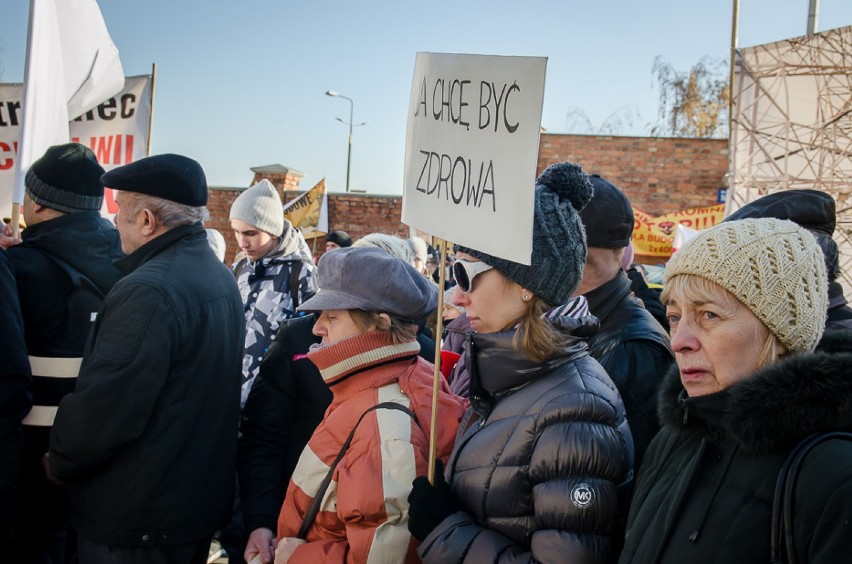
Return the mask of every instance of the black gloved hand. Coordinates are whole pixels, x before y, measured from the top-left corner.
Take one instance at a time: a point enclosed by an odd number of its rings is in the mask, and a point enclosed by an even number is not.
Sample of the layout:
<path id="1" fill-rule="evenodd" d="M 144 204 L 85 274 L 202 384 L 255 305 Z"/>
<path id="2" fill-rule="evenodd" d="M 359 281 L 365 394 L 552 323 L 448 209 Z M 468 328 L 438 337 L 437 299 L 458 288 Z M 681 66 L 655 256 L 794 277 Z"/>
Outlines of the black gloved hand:
<path id="1" fill-rule="evenodd" d="M 441 460 L 436 460 L 434 484 L 430 484 L 426 476 L 419 476 L 412 482 L 412 490 L 408 497 L 408 501 L 410 506 L 409 513 L 408 529 L 413 536 L 422 542 L 444 519 L 460 509 L 460 504 L 456 496 L 451 490 L 444 477 L 443 464 Z"/>

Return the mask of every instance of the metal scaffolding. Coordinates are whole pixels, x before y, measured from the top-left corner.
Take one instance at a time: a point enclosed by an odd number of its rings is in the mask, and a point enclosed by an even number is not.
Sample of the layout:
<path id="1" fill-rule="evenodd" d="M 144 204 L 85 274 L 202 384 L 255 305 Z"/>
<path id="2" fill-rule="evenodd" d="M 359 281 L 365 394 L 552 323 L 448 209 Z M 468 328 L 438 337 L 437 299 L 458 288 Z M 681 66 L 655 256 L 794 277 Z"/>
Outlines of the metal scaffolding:
<path id="1" fill-rule="evenodd" d="M 837 206 L 837 227 L 834 236 L 841 253 L 841 282 L 848 297 L 852 288 L 852 26 L 745 49 L 738 52 L 732 116 L 731 151 L 727 213 L 731 213 L 743 205 L 766 194 L 791 189 L 815 189 L 827 192 L 835 198 Z"/>

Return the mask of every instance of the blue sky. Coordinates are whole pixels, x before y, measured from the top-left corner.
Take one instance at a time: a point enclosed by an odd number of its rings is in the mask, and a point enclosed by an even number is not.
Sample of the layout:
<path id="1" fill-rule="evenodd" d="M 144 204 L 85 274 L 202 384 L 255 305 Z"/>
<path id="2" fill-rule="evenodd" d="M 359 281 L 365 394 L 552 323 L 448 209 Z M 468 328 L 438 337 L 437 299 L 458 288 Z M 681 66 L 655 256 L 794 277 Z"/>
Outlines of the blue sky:
<path id="1" fill-rule="evenodd" d="M 252 179 L 250 167 L 279 163 L 305 172 L 302 186 L 307 189 L 324 176 L 331 191 L 344 191 L 348 128 L 334 118 L 348 119 L 349 103 L 323 94 L 333 89 L 355 100 L 355 121 L 369 124 L 355 129 L 352 162 L 352 187 L 377 194 L 402 194 L 406 115 L 416 52 L 420 51 L 539 56 L 548 57 L 542 124 L 550 133 L 568 132 L 568 112 L 579 108 L 596 127 L 621 108 L 630 107 L 636 126 L 624 134 L 641 134 L 645 124 L 656 121 L 658 96 L 653 86 L 651 69 L 655 56 L 664 56 L 676 69 L 686 71 L 704 56 L 728 60 L 730 43 L 732 2 L 703 0 L 526 1 L 437 0 L 431 2 L 327 0 L 323 2 L 184 0 L 100 0 L 99 4 L 128 76 L 150 73 L 152 62 L 157 64 L 152 153 L 177 152 L 193 157 L 203 165 L 212 186 L 246 186 Z M 809 0 L 740 0 L 739 46 L 746 47 L 805 35 Z M 23 77 L 28 9 L 27 0 L 11 0 L 4 5 L 0 22 L 1 82 L 21 82 Z M 820 0 L 819 31 L 852 25 L 852 1 Z"/>

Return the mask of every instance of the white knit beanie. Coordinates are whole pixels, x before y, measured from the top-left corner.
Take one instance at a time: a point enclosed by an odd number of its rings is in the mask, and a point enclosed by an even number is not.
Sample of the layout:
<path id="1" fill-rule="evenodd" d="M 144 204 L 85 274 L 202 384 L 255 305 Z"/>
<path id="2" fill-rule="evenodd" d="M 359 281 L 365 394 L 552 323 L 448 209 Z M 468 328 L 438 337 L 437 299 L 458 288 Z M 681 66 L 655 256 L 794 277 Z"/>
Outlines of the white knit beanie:
<path id="1" fill-rule="evenodd" d="M 256 184 L 244 191 L 234 202 L 231 207 L 229 220 L 237 219 L 260 230 L 277 237 L 282 235 L 285 225 L 282 202 L 278 193 L 270 181 L 266 179 L 262 179 Z"/>
<path id="2" fill-rule="evenodd" d="M 667 282 L 676 276 L 686 274 L 699 276 L 718 284 L 733 295 L 749 309 L 790 352 L 812 351 L 821 337 L 825 326 L 827 303 L 827 280 L 823 256 L 814 236 L 791 221 L 768 218 L 731 221 L 701 232 L 684 248 L 677 252 L 667 264 L 665 278 Z"/>

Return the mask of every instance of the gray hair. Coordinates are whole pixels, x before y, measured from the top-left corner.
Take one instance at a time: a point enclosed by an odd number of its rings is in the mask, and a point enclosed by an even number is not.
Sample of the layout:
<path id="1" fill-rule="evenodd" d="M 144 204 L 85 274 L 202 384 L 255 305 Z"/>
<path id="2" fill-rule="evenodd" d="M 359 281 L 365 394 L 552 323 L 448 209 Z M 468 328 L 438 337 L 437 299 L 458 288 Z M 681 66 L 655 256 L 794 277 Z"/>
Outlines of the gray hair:
<path id="1" fill-rule="evenodd" d="M 175 228 L 180 226 L 204 221 L 210 217 L 206 206 L 191 206 L 158 197 L 131 192 L 125 192 L 125 205 L 128 209 L 127 217 L 134 217 L 144 209 L 148 209 L 162 226 L 167 229 Z M 127 195 L 132 195 L 130 205 L 126 203 Z"/>
<path id="2" fill-rule="evenodd" d="M 373 247 L 381 249 L 413 266 L 414 264 L 414 254 L 407 242 L 399 237 L 382 233 L 371 233 L 359 239 L 353 243 L 352 247 Z"/>

